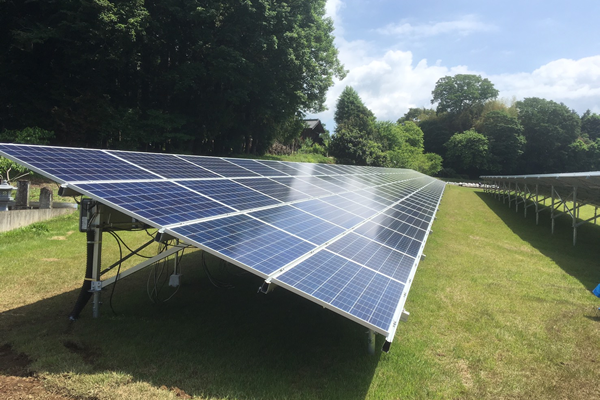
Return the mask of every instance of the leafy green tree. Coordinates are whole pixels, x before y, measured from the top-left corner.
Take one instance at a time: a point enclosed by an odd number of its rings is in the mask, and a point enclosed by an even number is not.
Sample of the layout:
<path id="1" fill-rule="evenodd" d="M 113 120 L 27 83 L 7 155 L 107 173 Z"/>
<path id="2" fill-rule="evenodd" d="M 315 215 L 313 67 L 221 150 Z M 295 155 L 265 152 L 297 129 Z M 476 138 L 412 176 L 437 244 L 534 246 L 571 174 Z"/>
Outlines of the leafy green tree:
<path id="1" fill-rule="evenodd" d="M 523 129 L 516 118 L 510 116 L 507 112 L 501 111 L 492 111 L 484 115 L 481 126 L 482 132 L 489 140 L 489 170 L 495 173 L 507 174 L 511 174 L 515 172 L 518 160 L 524 151 L 526 141 L 523 135 Z"/>
<path id="2" fill-rule="evenodd" d="M 455 114 L 459 114 L 476 106 L 482 106 L 488 100 L 497 98 L 499 91 L 495 89 L 493 83 L 486 78 L 482 79 L 480 75 L 462 74 L 458 74 L 454 76 L 446 76 L 438 80 L 432 93 L 431 105 L 437 103 L 437 113 L 447 112 Z"/>
<path id="3" fill-rule="evenodd" d="M 325 16 L 325 0 L 286 2 L 271 0 L 227 0 L 223 1 L 137 0 L 106 1 L 94 0 L 0 1 L 0 105 L 0 129 L 18 129 L 32 124 L 57 132 L 53 144 L 111 147 L 161 151 L 182 151 L 198 153 L 264 152 L 292 118 L 299 118 L 303 112 L 322 112 L 327 91 L 335 76 L 343 78 L 345 72 L 337 57 L 337 51 L 333 43 L 333 21 Z"/>
<path id="4" fill-rule="evenodd" d="M 446 145 L 447 149 L 447 158 L 451 165 L 456 167 L 457 170 L 467 173 L 471 177 L 475 177 L 488 167 L 488 157 L 489 143 L 487 138 L 483 135 L 473 130 L 469 130 L 462 133 L 457 133 L 453 135 Z"/>
<path id="5" fill-rule="evenodd" d="M 348 86 L 342 91 L 337 101 L 334 117 L 337 126 L 353 127 L 368 136 L 373 135 L 374 129 L 375 117 L 371 110 L 366 107 L 357 92 L 352 87 Z"/>
<path id="6" fill-rule="evenodd" d="M 454 76 L 447 76 L 438 80 L 432 93 L 432 104 L 438 103 L 436 110 L 438 114 L 444 113 L 448 113 L 452 115 L 452 124 L 449 128 L 453 131 L 456 130 L 461 131 L 472 128 L 474 122 L 482 113 L 484 105 L 487 101 L 497 98 L 499 92 L 487 78 L 483 79 L 480 75 L 463 74 L 459 74 Z"/>
<path id="7" fill-rule="evenodd" d="M 336 158 L 336 162 L 340 164 L 371 166 L 387 166 L 387 158 L 380 145 L 368 138 L 365 134 L 354 127 L 350 126 L 338 126 L 329 146 L 329 153 Z"/>
<path id="8" fill-rule="evenodd" d="M 521 161 L 519 170 L 523 173 L 551 173 L 562 172 L 566 171 L 569 154 L 569 146 L 580 137 L 580 119 L 576 112 L 564 105 L 552 101 L 539 98 L 527 98 L 516 103 L 519 114 L 519 121 L 523 129 L 523 134 L 527 141 Z"/>
<path id="9" fill-rule="evenodd" d="M 417 123 L 424 121 L 431 117 L 436 117 L 436 111 L 432 109 L 428 109 L 424 108 L 411 108 L 405 113 L 403 117 L 399 118 L 397 122 L 400 123 L 409 121 Z"/>
<path id="10" fill-rule="evenodd" d="M 424 136 L 424 147 L 426 152 L 436 153 L 444 157 L 447 149 L 444 145 L 451 137 L 455 131 L 451 130 L 452 123 L 450 114 L 441 114 L 423 121 L 419 123 L 419 126 L 423 132 Z"/>
<path id="11" fill-rule="evenodd" d="M 586 136 L 593 141 L 600 138 L 600 115 L 593 113 L 588 109 L 581 117 L 581 134 Z"/>

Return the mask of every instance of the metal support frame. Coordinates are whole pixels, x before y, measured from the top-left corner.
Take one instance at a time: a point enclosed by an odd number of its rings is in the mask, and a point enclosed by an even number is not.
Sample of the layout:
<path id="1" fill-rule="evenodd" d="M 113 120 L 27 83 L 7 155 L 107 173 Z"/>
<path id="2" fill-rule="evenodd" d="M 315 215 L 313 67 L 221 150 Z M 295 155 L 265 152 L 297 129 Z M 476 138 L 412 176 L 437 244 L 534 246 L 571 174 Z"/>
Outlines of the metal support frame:
<path id="1" fill-rule="evenodd" d="M 167 249 L 161 252 L 155 256 L 147 259 L 140 263 L 107 279 L 103 280 L 100 278 L 115 266 L 128 259 L 139 251 L 152 243 L 152 240 L 143 245 L 104 270 L 101 270 L 102 260 L 102 238 L 104 230 L 122 230 L 127 228 L 126 224 L 121 223 L 117 226 L 104 220 L 104 213 L 110 213 L 110 209 L 102 208 L 106 207 L 100 203 L 96 202 L 91 210 L 92 220 L 88 221 L 87 229 L 92 229 L 94 233 L 92 264 L 91 287 L 90 291 L 93 295 L 92 300 L 92 314 L 94 319 L 100 317 L 101 293 L 102 289 L 110 285 L 163 259 L 181 251 L 190 245 L 178 244 Z M 130 229 L 139 228 L 139 222 L 132 221 L 130 224 Z"/>
<path id="2" fill-rule="evenodd" d="M 97 202 L 92 210 L 95 216 L 94 221 L 91 221 L 94 231 L 94 237 L 93 258 L 91 290 L 90 290 L 93 294 L 93 318 L 99 318 L 101 299 L 101 288 L 100 275 L 101 263 L 102 241 L 102 227 L 99 222 L 101 219 L 101 205 Z"/>
<path id="3" fill-rule="evenodd" d="M 369 330 L 368 332 L 367 330 L 367 344 L 368 348 L 367 348 L 369 356 L 370 355 L 374 355 L 375 351 L 376 334 L 373 330 Z"/>
<path id="4" fill-rule="evenodd" d="M 539 225 L 539 213 L 544 210 L 550 208 L 551 228 L 551 233 L 554 234 L 555 226 L 555 219 L 564 214 L 568 214 L 572 218 L 573 240 L 574 247 L 577 241 L 577 230 L 579 226 L 592 221 L 596 224 L 600 215 L 598 215 L 598 206 L 595 206 L 593 217 L 578 222 L 581 207 L 587 204 L 578 200 L 578 187 L 574 186 L 569 194 L 563 198 L 554 185 L 550 185 L 550 195 L 546 195 L 540 196 L 538 183 L 534 186 L 536 191 L 532 192 L 528 184 L 519 185 L 517 182 L 513 190 L 510 182 L 503 181 L 499 182 L 495 177 L 493 181 L 485 180 L 484 192 L 491 194 L 498 200 L 502 199 L 504 205 L 508 199 L 508 206 L 511 207 L 514 200 L 515 204 L 515 209 L 518 213 L 519 204 L 523 204 L 524 210 L 524 217 L 527 218 L 527 208 L 534 207 L 536 215 L 536 225 Z M 571 197 L 573 205 L 569 206 L 567 201 Z M 550 204 L 546 204 L 546 200 L 550 200 Z"/>

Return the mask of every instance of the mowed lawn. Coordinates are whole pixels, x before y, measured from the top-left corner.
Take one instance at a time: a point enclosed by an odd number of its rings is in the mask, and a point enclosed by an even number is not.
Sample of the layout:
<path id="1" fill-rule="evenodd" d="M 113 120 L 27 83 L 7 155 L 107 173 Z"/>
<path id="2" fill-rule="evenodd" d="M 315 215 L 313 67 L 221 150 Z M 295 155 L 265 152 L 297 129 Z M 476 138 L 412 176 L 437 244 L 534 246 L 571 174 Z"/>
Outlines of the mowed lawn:
<path id="1" fill-rule="evenodd" d="M 411 317 L 399 327 L 390 352 L 367 355 L 365 328 L 280 288 L 267 295 L 255 293 L 262 280 L 208 256 L 206 262 L 214 278 L 227 287 L 212 286 L 202 265 L 201 251 L 185 252 L 182 287 L 170 300 L 153 304 L 146 295 L 150 268 L 118 282 L 112 301 L 114 314 L 109 305 L 112 287 L 103 293 L 102 318 L 92 319 L 89 304 L 75 324 L 67 320 L 83 278 L 85 258 L 85 235 L 78 232 L 76 216 L 60 218 L 39 227 L 0 235 L 0 348 L 28 356 L 28 368 L 45 391 L 39 398 L 116 399 L 176 399 L 180 398 L 223 399 L 590 399 L 600 398 L 600 300 L 589 292 L 600 282 L 600 227 L 588 224 L 579 230 L 577 247 L 572 246 L 570 219 L 559 217 L 555 234 L 551 236 L 549 214 L 541 214 L 539 227 L 531 210 L 527 219 L 491 196 L 477 190 L 448 186 L 406 305 Z M 105 234 L 104 265 L 110 265 L 119 254 L 112 238 Z M 149 239 L 144 232 L 121 234 L 132 247 Z M 174 292 L 166 285 L 159 294 L 163 301 Z M 0 375 L 11 374 L 0 364 Z M 384 343 L 379 336 L 377 348 Z"/>

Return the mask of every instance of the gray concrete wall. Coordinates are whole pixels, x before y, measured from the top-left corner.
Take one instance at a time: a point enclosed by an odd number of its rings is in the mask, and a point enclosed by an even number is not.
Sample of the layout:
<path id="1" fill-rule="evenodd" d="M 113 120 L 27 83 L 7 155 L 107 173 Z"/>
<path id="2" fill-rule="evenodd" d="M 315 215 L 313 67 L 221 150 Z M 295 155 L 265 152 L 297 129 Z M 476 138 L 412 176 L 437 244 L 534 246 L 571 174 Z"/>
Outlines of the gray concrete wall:
<path id="1" fill-rule="evenodd" d="M 43 209 L 21 210 L 13 210 L 0 212 L 0 232 L 4 232 L 31 224 L 37 222 L 43 221 L 62 215 L 73 213 L 78 210 L 71 208 L 59 208 L 55 209 Z"/>

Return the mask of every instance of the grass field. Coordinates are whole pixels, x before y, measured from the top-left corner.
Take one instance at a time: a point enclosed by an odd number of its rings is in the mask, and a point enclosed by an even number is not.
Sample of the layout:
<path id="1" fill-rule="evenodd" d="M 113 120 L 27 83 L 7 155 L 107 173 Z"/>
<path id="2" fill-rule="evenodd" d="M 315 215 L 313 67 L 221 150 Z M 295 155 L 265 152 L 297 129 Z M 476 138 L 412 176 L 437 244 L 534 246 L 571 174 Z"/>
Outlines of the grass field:
<path id="1" fill-rule="evenodd" d="M 572 244 L 569 218 L 558 218 L 555 236 L 551 235 L 548 214 L 541 215 L 538 227 L 532 214 L 527 219 L 481 191 L 453 186 L 448 186 L 416 277 L 405 308 L 412 313 L 407 323 L 401 324 L 389 354 L 367 355 L 365 328 L 280 288 L 267 295 L 255 293 L 261 280 L 210 258 L 208 265 L 216 277 L 235 287 L 222 290 L 211 285 L 201 267 L 201 252 L 189 252 L 184 258 L 184 280 L 181 289 L 170 301 L 153 305 L 146 295 L 147 270 L 118 282 L 113 299 L 114 315 L 109 307 L 110 289 L 103 295 L 102 318 L 93 320 L 89 304 L 78 321 L 70 324 L 66 318 L 77 296 L 84 272 L 86 236 L 78 232 L 75 215 L 0 235 L 0 349 L 28 356 L 27 368 L 43 389 L 35 398 L 62 399 L 175 399 L 179 398 L 226 399 L 591 399 L 600 397 L 600 316 L 597 312 L 600 301 L 589 292 L 600 282 L 600 227 L 588 224 L 580 228 L 576 248 Z M 103 255 L 106 266 L 114 260 L 118 253 L 107 234 Z M 145 233 L 123 233 L 123 238 L 133 246 L 148 239 Z M 11 371 L 2 368 L 0 350 L 0 375 L 9 376 Z M 166 299 L 172 290 L 166 286 L 160 294 Z"/>

